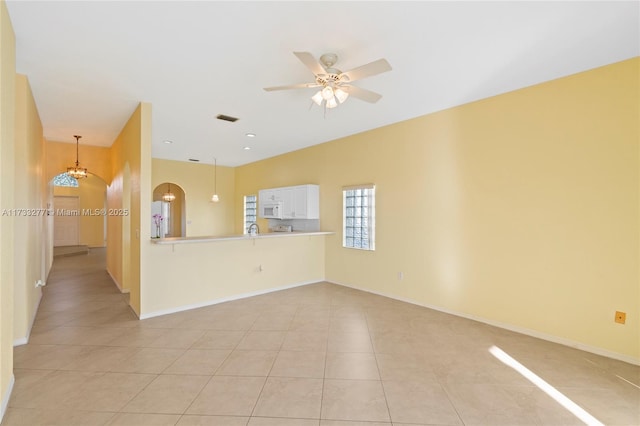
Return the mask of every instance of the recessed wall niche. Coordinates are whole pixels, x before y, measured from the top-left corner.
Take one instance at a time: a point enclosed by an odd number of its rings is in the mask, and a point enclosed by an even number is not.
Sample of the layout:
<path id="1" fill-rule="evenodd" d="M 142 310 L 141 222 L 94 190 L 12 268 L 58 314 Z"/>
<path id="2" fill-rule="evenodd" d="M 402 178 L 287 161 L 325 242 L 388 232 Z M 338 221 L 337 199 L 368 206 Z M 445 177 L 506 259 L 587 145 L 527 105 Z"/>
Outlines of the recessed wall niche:
<path id="1" fill-rule="evenodd" d="M 163 217 L 160 233 L 160 237 L 186 237 L 186 207 L 184 190 L 177 184 L 173 182 L 163 182 L 154 188 L 151 210 L 152 217 L 149 218 L 151 229 L 151 236 L 156 238 L 156 223 L 152 215 L 159 214 Z M 164 196 L 169 193 L 173 194 L 176 197 L 171 201 L 166 201 L 167 197 Z"/>

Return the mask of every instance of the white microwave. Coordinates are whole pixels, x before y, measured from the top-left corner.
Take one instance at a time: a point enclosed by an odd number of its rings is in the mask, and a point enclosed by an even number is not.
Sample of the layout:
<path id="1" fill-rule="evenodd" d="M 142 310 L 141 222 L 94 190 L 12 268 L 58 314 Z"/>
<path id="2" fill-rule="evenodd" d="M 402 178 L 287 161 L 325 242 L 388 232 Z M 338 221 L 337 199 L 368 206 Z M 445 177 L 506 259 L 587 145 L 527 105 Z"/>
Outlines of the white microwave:
<path id="1" fill-rule="evenodd" d="M 260 217 L 270 219 L 282 219 L 283 215 L 283 207 L 282 202 L 266 202 L 260 206 Z"/>

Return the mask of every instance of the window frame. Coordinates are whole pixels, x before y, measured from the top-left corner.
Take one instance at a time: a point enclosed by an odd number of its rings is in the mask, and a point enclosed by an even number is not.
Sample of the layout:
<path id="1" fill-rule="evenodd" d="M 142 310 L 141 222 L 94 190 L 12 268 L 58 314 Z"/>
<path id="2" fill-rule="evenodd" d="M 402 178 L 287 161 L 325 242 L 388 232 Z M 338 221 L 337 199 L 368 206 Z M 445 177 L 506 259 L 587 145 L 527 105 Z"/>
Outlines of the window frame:
<path id="1" fill-rule="evenodd" d="M 58 175 L 54 176 L 53 181 L 53 186 L 63 187 L 67 187 L 78 188 L 79 184 L 78 180 L 73 177 L 65 172 Z"/>
<path id="2" fill-rule="evenodd" d="M 252 223 L 256 223 L 258 218 L 257 211 L 258 198 L 256 194 L 249 194 L 244 196 L 243 197 L 243 234 L 248 234 L 248 227 Z M 247 207 L 248 197 L 253 197 L 253 201 L 248 201 L 255 205 L 254 211 L 255 209 L 255 214 L 250 216 L 247 215 Z M 254 220 L 250 222 L 247 221 L 247 217 L 253 217 Z"/>
<path id="3" fill-rule="evenodd" d="M 375 251 L 375 208 L 376 188 L 374 184 L 363 184 L 359 185 L 347 186 L 342 188 L 343 209 L 342 216 L 342 247 L 344 248 L 368 251 Z M 347 238 L 355 238 L 352 236 L 347 236 L 347 228 L 353 228 L 354 230 L 358 227 L 352 226 L 348 226 L 347 223 L 349 218 L 362 220 L 366 218 L 367 222 L 366 228 L 368 235 L 368 247 L 358 247 L 354 245 L 348 245 Z M 347 198 L 351 197 L 350 192 L 357 190 L 364 190 L 369 192 L 363 196 L 368 198 L 366 209 L 367 213 L 365 218 L 362 211 L 360 216 L 347 216 L 347 207 L 354 207 L 354 213 L 357 206 L 347 206 Z M 364 229 L 365 225 L 358 228 Z M 360 209 L 364 208 L 361 204 Z"/>

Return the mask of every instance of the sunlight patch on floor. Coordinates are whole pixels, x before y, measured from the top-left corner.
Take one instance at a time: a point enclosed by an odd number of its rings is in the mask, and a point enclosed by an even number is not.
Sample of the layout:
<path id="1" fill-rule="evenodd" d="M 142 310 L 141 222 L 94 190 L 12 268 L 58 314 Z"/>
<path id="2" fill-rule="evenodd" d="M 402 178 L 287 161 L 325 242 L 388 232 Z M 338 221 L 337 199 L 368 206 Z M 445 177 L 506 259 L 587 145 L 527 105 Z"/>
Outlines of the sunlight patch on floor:
<path id="1" fill-rule="evenodd" d="M 555 388 L 531 371 L 517 361 L 498 347 L 492 346 L 488 351 L 504 364 L 512 368 L 552 398 L 570 412 L 582 421 L 591 426 L 604 426 L 604 424 L 598 420 Z"/>
<path id="2" fill-rule="evenodd" d="M 630 381 L 619 375 L 616 375 L 616 377 L 633 386 L 639 389 L 640 389 L 640 386 Z"/>

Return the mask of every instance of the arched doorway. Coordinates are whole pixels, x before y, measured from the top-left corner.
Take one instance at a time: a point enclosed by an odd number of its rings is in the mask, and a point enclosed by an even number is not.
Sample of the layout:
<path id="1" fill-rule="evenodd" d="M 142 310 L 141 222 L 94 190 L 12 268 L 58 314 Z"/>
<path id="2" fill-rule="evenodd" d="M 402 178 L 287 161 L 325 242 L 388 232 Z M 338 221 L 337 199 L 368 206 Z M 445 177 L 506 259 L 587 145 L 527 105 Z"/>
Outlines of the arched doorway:
<path id="1" fill-rule="evenodd" d="M 99 177 L 90 173 L 87 178 L 78 181 L 66 173 L 61 173 L 53 178 L 53 235 L 54 247 L 69 246 L 106 247 L 106 196 L 107 184 Z"/>
<path id="2" fill-rule="evenodd" d="M 152 215 L 151 222 L 151 237 L 186 237 L 186 207 L 184 190 L 178 185 L 172 182 L 164 182 L 154 188 L 151 211 Z M 167 197 L 163 197 L 169 193 L 173 194 L 174 198 L 170 201 Z M 156 234 L 159 230 L 159 235 Z"/>

